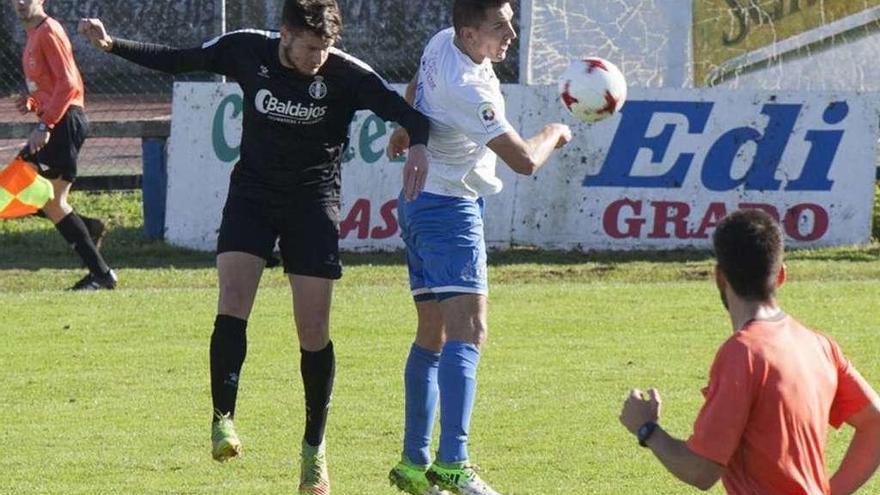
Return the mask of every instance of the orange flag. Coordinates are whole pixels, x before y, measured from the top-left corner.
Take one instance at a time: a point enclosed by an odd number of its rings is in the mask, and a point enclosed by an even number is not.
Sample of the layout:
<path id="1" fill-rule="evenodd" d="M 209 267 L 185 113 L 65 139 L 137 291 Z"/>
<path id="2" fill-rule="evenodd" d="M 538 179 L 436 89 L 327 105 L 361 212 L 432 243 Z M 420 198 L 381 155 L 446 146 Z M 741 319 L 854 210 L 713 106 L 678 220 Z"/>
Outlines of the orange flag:
<path id="1" fill-rule="evenodd" d="M 36 170 L 18 155 L 9 165 L 0 171 L 0 219 L 7 218 L 14 218 L 32 214 L 41 208 L 50 200 L 54 198 L 52 183 L 37 174 Z"/>

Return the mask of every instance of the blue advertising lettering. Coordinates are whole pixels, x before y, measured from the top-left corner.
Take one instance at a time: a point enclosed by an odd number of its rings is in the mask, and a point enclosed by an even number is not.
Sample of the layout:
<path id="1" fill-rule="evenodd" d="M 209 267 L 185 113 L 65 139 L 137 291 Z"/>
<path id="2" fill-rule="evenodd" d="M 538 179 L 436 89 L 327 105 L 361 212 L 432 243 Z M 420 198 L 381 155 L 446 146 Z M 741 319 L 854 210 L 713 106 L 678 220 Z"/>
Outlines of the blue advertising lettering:
<path id="1" fill-rule="evenodd" d="M 799 176 L 789 180 L 784 186 L 776 176 L 784 153 L 789 145 L 803 108 L 800 104 L 766 103 L 759 112 L 767 118 L 767 124 L 763 130 L 748 126 L 738 127 L 721 134 L 709 148 L 700 168 L 700 178 L 703 186 L 709 191 L 727 191 L 742 187 L 746 191 L 830 191 L 834 182 L 828 177 L 845 131 L 841 129 L 810 129 L 803 140 L 809 144 L 809 150 Z M 621 111 L 622 117 L 604 162 L 597 175 L 587 175 L 583 181 L 585 187 L 659 188 L 671 189 L 681 188 L 699 150 L 680 154 L 676 157 L 666 157 L 671 141 L 677 132 L 704 134 L 715 103 L 695 101 L 630 101 Z M 652 175 L 633 175 L 637 155 L 644 150 L 650 151 L 651 164 L 663 164 L 674 158 L 672 167 Z M 822 117 L 825 124 L 834 125 L 842 123 L 850 112 L 847 102 L 838 101 L 829 104 Z M 653 119 L 662 114 L 672 114 L 684 117 L 687 127 L 680 130 L 680 124 L 666 123 L 661 132 L 653 136 L 647 134 Z M 734 162 L 748 143 L 754 147 L 754 157 L 742 177 L 733 177 Z"/>

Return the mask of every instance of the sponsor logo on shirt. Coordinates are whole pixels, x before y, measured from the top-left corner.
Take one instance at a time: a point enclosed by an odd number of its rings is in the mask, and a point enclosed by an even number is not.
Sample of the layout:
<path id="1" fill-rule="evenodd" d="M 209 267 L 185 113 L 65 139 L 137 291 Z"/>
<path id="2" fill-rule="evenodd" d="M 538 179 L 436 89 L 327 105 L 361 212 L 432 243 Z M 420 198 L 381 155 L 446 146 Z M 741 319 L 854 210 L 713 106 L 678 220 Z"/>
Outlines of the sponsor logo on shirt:
<path id="1" fill-rule="evenodd" d="M 486 130 L 490 131 L 496 128 L 500 125 L 496 117 L 496 111 L 494 105 L 489 102 L 483 102 L 478 108 L 478 113 L 481 121 Z"/>
<path id="2" fill-rule="evenodd" d="M 317 106 L 313 103 L 305 106 L 302 102 L 295 103 L 291 101 L 282 101 L 277 98 L 267 89 L 262 89 L 257 92 L 255 99 L 255 107 L 257 111 L 268 116 L 269 119 L 287 123 L 309 125 L 322 121 L 327 111 L 328 106 Z"/>
<path id="3" fill-rule="evenodd" d="M 258 74 L 256 74 L 260 77 L 266 78 L 266 79 L 270 78 L 269 74 L 269 70 L 267 66 L 263 65 L 260 65 Z"/>
<path id="4" fill-rule="evenodd" d="M 327 86 L 323 81 L 323 76 L 316 76 L 314 81 L 309 87 L 309 93 L 311 97 L 317 100 L 323 99 L 327 94 L 328 90 Z"/>
<path id="5" fill-rule="evenodd" d="M 495 114 L 494 109 L 490 107 L 488 107 L 481 109 L 481 111 L 482 119 L 487 122 L 490 122 L 495 120 Z"/>

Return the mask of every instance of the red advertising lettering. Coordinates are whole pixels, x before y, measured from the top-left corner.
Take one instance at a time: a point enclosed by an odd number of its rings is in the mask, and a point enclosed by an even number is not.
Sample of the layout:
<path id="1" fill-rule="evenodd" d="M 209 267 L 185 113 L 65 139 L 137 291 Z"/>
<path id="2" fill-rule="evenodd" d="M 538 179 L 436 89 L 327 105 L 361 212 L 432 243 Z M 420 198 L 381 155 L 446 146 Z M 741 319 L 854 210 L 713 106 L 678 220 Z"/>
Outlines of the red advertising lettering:
<path id="1" fill-rule="evenodd" d="M 642 202 L 625 198 L 611 203 L 606 210 L 603 216 L 603 226 L 606 233 L 611 237 L 616 239 L 631 238 L 641 238 L 641 227 L 645 224 L 646 220 L 638 218 L 630 218 L 623 220 L 627 227 L 625 231 L 619 230 L 619 220 L 622 208 L 626 207 L 632 210 L 632 215 L 640 215 L 642 208 Z"/>
<path id="2" fill-rule="evenodd" d="M 804 242 L 816 241 L 826 235 L 829 229 L 830 220 L 828 211 L 819 204 L 805 203 L 794 205 L 781 217 L 778 209 L 773 205 L 762 203 L 741 203 L 729 206 L 720 202 L 710 203 L 698 218 L 690 204 L 676 201 L 650 201 L 651 209 L 643 214 L 643 201 L 625 198 L 611 203 L 606 207 L 603 216 L 603 227 L 606 234 L 613 239 L 642 239 L 642 227 L 650 221 L 654 228 L 645 236 L 650 239 L 708 239 L 714 229 L 729 211 L 736 209 L 761 209 L 782 223 L 783 229 L 787 236 L 794 240 Z M 697 226 L 695 230 L 690 229 L 691 224 Z"/>
<path id="3" fill-rule="evenodd" d="M 675 238 L 680 239 L 688 238 L 687 219 L 690 213 L 690 207 L 687 203 L 667 201 L 656 201 L 650 203 L 654 210 L 654 228 L 647 238 L 669 238 L 670 234 L 667 231 L 666 226 L 670 223 L 674 225 Z"/>
<path id="4" fill-rule="evenodd" d="M 398 233 L 399 227 L 396 216 L 397 199 L 393 199 L 386 202 L 380 207 L 379 214 L 382 222 L 372 227 L 371 218 L 372 202 L 364 197 L 355 201 L 345 218 L 340 224 L 340 238 L 345 240 L 352 231 L 356 231 L 356 238 L 362 240 L 367 238 L 380 240 L 392 237 Z"/>
<path id="5" fill-rule="evenodd" d="M 386 225 L 374 227 L 371 232 L 371 238 L 376 239 L 387 239 L 398 233 L 398 224 L 395 213 L 397 206 L 397 198 L 384 203 L 380 209 L 380 215 L 385 224 Z"/>
<path id="6" fill-rule="evenodd" d="M 783 222 L 783 226 L 787 235 L 793 239 L 800 241 L 814 241 L 824 236 L 828 229 L 829 223 L 829 219 L 827 211 L 819 205 L 810 203 L 796 205 L 787 211 Z M 812 220 L 809 232 L 803 232 L 801 228 L 802 224 L 809 225 L 810 216 Z"/>
<path id="7" fill-rule="evenodd" d="M 340 225 L 340 238 L 345 239 L 352 230 L 357 229 L 357 239 L 366 239 L 369 233 L 370 219 L 370 213 L 371 205 L 369 200 L 361 198 L 355 202 L 345 219 Z"/>

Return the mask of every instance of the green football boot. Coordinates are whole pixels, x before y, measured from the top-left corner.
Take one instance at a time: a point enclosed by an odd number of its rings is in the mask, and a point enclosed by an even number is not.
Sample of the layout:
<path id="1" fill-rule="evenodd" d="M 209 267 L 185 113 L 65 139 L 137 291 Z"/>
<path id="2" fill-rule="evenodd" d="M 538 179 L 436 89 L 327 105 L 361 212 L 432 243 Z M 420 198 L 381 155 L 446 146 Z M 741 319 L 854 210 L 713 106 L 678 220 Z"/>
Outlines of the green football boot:
<path id="1" fill-rule="evenodd" d="M 389 480 L 391 484 L 403 492 L 412 495 L 448 495 L 448 492 L 442 491 L 429 481 L 426 476 L 428 466 L 420 466 L 402 459 L 389 473 Z"/>
<path id="2" fill-rule="evenodd" d="M 313 447 L 303 440 L 301 455 L 301 466 L 299 492 L 300 495 L 330 495 L 330 484 L 324 442 L 318 447 Z"/>
<path id="3" fill-rule="evenodd" d="M 241 456 L 242 446 L 240 441 L 235 431 L 233 421 L 228 413 L 224 415 L 215 414 L 215 419 L 212 424 L 212 455 L 215 460 L 220 462 L 224 462 Z"/>
<path id="4" fill-rule="evenodd" d="M 500 495 L 479 477 L 475 471 L 473 466 L 465 462 L 451 465 L 441 464 L 434 462 L 426 472 L 426 477 L 429 482 L 435 485 L 442 490 L 446 490 L 451 493 L 457 495 Z"/>

